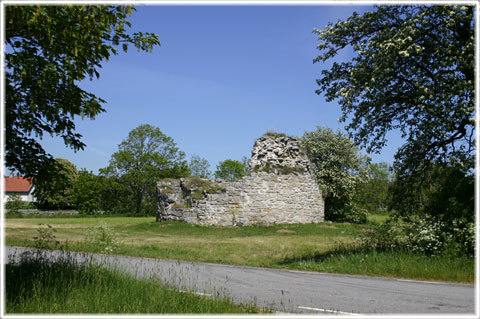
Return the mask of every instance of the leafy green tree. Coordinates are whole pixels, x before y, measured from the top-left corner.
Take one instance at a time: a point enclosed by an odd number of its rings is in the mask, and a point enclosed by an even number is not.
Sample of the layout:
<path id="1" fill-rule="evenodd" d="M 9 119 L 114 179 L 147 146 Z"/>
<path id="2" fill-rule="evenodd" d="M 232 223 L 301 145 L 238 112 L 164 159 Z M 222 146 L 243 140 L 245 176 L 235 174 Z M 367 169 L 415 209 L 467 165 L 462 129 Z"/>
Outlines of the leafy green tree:
<path id="1" fill-rule="evenodd" d="M 249 159 L 245 156 L 243 156 L 241 160 L 241 162 L 244 166 L 244 175 L 245 175 L 249 172 L 250 168 Z"/>
<path id="2" fill-rule="evenodd" d="M 391 188 L 391 193 L 390 208 L 395 210 L 398 216 L 408 218 L 419 215 L 425 218 L 432 218 L 438 221 L 441 221 L 451 226 L 453 221 L 474 222 L 475 212 L 475 176 L 458 162 L 452 161 L 451 163 L 442 165 L 436 164 L 431 165 L 426 173 L 421 177 L 406 179 L 396 179 Z M 454 233 L 453 229 L 449 229 Z"/>
<path id="3" fill-rule="evenodd" d="M 221 179 L 228 181 L 235 181 L 241 178 L 246 175 L 248 167 L 247 168 L 246 164 L 235 160 L 228 159 L 219 163 L 216 168 L 215 177 Z"/>
<path id="4" fill-rule="evenodd" d="M 111 175 L 107 176 L 103 174 L 103 170 L 100 170 L 100 176 L 102 184 L 102 192 L 100 200 L 100 209 L 106 213 L 129 213 L 135 210 L 134 209 L 132 203 L 132 195 L 131 190 L 128 185 L 124 183 L 122 176 L 117 176 Z"/>
<path id="5" fill-rule="evenodd" d="M 51 170 L 49 175 L 43 175 L 40 177 L 32 179 L 35 186 L 34 197 L 35 195 L 39 207 L 50 209 L 61 209 L 72 208 L 74 205 L 73 199 L 74 189 L 78 176 L 78 172 L 76 166 L 68 160 L 60 158 L 55 159 L 54 170 Z"/>
<path id="6" fill-rule="evenodd" d="M 388 164 L 383 162 L 381 163 L 373 163 L 369 165 L 368 170 L 369 178 L 367 182 L 359 184 L 354 197 L 354 201 L 358 206 L 363 208 L 372 213 L 385 213 L 389 204 L 389 189 L 393 181 L 393 168 Z"/>
<path id="7" fill-rule="evenodd" d="M 117 55 L 119 45 L 125 52 L 130 44 L 134 46 L 140 51 L 151 51 L 155 45 L 159 45 L 158 36 L 152 33 L 130 32 L 130 23 L 127 19 L 135 9 L 131 6 L 75 5 L 64 6 L 48 5 L 7 5 L 5 7 L 5 44 L 7 49 L 5 55 L 5 166 L 26 176 L 50 175 L 49 169 L 55 169 L 55 161 L 43 148 L 38 140 L 46 134 L 61 137 L 67 146 L 76 151 L 84 149 L 85 145 L 81 140 L 82 136 L 75 131 L 75 117 L 94 119 L 97 114 L 105 111 L 102 105 L 105 101 L 94 94 L 84 91 L 78 83 L 86 78 L 98 78 L 102 62 L 108 60 L 112 54 Z"/>
<path id="8" fill-rule="evenodd" d="M 475 59 L 474 54 L 474 5 L 414 5 L 408 6 L 387 5 L 376 7 L 375 11 L 360 15 L 355 13 L 347 19 L 314 31 L 318 36 L 320 53 L 313 62 L 324 62 L 333 58 L 346 48 L 351 48 L 355 53 L 351 61 L 333 63 L 330 69 L 322 71 L 322 77 L 316 81 L 320 87 L 316 94 L 324 93 L 328 101 L 338 100 L 343 112 L 342 121 L 349 121 L 347 130 L 358 144 L 367 147 L 367 151 L 379 152 L 386 142 L 386 134 L 392 130 L 400 130 L 407 141 L 396 154 L 395 166 L 398 176 L 420 174 L 433 163 L 448 163 L 453 156 L 465 167 L 473 168 L 475 111 L 474 86 Z"/>
<path id="9" fill-rule="evenodd" d="M 137 214 L 145 213 L 152 214 L 155 210 L 156 182 L 163 178 L 174 178 L 187 177 L 189 174 L 188 163 L 184 160 L 185 154 L 178 150 L 172 138 L 165 135 L 157 128 L 147 124 L 139 126 L 130 132 L 128 136 L 119 146 L 119 150 L 113 154 L 108 167 L 101 169 L 101 174 L 110 177 L 116 177 L 119 183 L 123 184 L 128 192 L 128 205 L 125 207 L 132 210 Z"/>
<path id="10" fill-rule="evenodd" d="M 72 199 L 74 207 L 82 214 L 93 214 L 98 213 L 101 209 L 101 205 L 102 197 L 104 193 L 104 183 L 103 181 L 104 177 L 93 174 L 93 172 L 83 169 L 79 171 L 77 180 L 74 186 L 73 191 Z"/>
<path id="11" fill-rule="evenodd" d="M 317 127 L 317 131 L 306 132 L 300 140 L 301 146 L 307 156 L 311 162 L 314 176 L 325 198 L 325 219 L 335 221 L 364 221 L 366 217 L 359 217 L 355 215 L 366 215 L 351 204 L 355 193 L 357 186 L 368 180 L 366 165 L 370 159 L 366 156 L 359 155 L 359 149 L 345 134 L 339 131 L 335 133 L 329 128 Z"/>
<path id="12" fill-rule="evenodd" d="M 210 170 L 210 166 L 209 162 L 205 159 L 197 155 L 192 155 L 189 165 L 191 176 L 202 178 L 210 178 L 211 174 Z"/>

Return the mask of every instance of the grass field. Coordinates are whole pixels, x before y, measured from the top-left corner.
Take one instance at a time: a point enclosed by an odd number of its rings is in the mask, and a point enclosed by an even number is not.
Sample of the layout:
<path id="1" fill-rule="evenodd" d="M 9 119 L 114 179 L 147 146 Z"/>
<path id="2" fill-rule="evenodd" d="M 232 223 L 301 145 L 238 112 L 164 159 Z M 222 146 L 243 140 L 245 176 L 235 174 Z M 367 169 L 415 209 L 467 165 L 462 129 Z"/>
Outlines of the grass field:
<path id="1" fill-rule="evenodd" d="M 403 252 L 378 253 L 374 252 L 363 252 L 335 254 L 335 250 L 338 245 L 352 242 L 364 232 L 375 227 L 387 218 L 384 216 L 372 216 L 368 224 L 360 225 L 337 223 L 303 224 L 290 225 L 231 227 L 200 226 L 177 222 L 163 223 L 155 223 L 153 217 L 96 217 L 74 218 L 9 218 L 5 220 L 6 245 L 33 246 L 37 243 L 32 239 L 38 235 L 38 229 L 45 229 L 47 223 L 56 229 L 55 236 L 63 245 L 67 245 L 69 250 L 105 253 L 107 245 L 92 241 L 92 229 L 100 224 L 104 225 L 118 242 L 111 252 L 115 254 L 159 258 L 265 267 L 367 275 L 429 280 L 451 281 L 473 283 L 474 279 L 474 262 L 473 258 L 429 257 Z"/>
<path id="2" fill-rule="evenodd" d="M 259 313 L 259 309 L 253 305 L 237 305 L 227 298 L 208 298 L 185 292 L 181 292 L 174 288 L 163 284 L 153 277 L 146 280 L 137 280 L 117 270 L 108 270 L 92 264 L 77 264 L 68 259 L 52 262 L 30 259 L 17 264 L 6 265 L 6 310 L 8 314 L 29 313 L 85 314 L 108 313 L 138 314 L 205 313 Z"/>

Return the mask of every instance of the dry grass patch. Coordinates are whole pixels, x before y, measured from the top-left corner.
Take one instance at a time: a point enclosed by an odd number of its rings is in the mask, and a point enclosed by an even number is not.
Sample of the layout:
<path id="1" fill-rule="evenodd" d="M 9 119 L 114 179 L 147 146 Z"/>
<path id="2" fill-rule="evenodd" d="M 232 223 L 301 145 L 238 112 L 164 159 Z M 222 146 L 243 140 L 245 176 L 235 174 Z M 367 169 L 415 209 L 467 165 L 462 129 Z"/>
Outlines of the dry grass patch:
<path id="1" fill-rule="evenodd" d="M 296 234 L 296 232 L 291 230 L 283 229 L 279 229 L 281 230 L 277 230 L 276 233 L 283 233 L 292 234 Z"/>

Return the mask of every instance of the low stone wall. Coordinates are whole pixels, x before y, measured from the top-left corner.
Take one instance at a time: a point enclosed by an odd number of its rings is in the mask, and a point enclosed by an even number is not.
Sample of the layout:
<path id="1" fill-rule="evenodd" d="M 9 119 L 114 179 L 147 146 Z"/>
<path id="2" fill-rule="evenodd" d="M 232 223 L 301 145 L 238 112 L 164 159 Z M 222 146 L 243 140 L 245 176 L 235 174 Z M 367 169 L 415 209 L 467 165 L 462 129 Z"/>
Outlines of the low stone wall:
<path id="1" fill-rule="evenodd" d="M 75 210 L 48 210 L 28 209 L 19 209 L 18 212 L 19 213 L 23 215 L 43 215 L 47 216 L 56 215 L 75 215 L 79 214 L 79 212 Z M 6 209 L 5 208 L 5 213 L 7 213 L 12 210 Z"/>

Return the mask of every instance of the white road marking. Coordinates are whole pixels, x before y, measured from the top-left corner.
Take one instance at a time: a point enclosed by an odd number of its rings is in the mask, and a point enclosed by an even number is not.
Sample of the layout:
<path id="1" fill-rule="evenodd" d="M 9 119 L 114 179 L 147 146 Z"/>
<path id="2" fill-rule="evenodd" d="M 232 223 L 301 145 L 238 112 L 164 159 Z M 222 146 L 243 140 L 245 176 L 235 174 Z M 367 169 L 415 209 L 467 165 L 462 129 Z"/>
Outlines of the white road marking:
<path id="1" fill-rule="evenodd" d="M 442 284 L 442 282 L 425 281 L 414 280 L 404 279 L 396 279 L 397 281 L 410 282 L 429 283 L 427 284 Z"/>
<path id="2" fill-rule="evenodd" d="M 353 315 L 360 315 L 358 314 L 352 313 L 339 311 L 324 309 L 318 308 L 306 307 L 302 306 L 298 306 L 299 309 L 311 310 L 321 312 L 331 313 L 336 314 Z"/>

